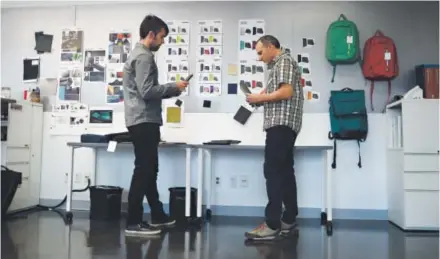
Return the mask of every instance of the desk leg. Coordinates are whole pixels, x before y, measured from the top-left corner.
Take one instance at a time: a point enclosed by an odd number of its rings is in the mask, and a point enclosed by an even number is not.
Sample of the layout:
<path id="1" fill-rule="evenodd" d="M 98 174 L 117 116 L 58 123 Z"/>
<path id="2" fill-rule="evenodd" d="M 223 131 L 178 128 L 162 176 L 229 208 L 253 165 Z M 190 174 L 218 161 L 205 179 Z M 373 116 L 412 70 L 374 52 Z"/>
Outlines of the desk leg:
<path id="1" fill-rule="evenodd" d="M 322 198 L 321 217 L 321 225 L 325 225 L 327 222 L 327 200 L 326 202 L 327 196 L 326 198 L 327 192 L 327 176 L 328 178 L 327 169 L 327 153 L 326 151 L 322 151 L 322 160 L 323 158 L 324 169 L 322 175 L 322 183 L 321 181 L 322 187 Z"/>
<path id="2" fill-rule="evenodd" d="M 186 192 L 185 193 L 185 214 L 186 218 L 189 218 L 190 216 L 191 202 L 190 204 L 191 196 L 191 148 L 186 148 L 186 183 L 185 187 Z"/>
<path id="3" fill-rule="evenodd" d="M 75 148 L 73 147 L 71 147 L 71 161 L 70 159 L 71 167 L 69 172 L 68 173 L 67 186 L 68 192 L 67 190 L 66 209 L 66 214 L 67 222 L 69 223 L 73 222 L 72 221 L 73 216 L 71 211 L 72 195 L 73 176 L 74 174 L 74 158 Z"/>
<path id="4" fill-rule="evenodd" d="M 211 154 L 211 150 L 207 149 L 206 151 L 205 149 L 206 161 L 207 172 L 206 174 L 208 179 L 207 182 L 207 204 L 206 209 L 207 207 L 206 215 L 206 219 L 209 220 L 211 219 L 212 211 L 211 211 L 212 191 L 212 173 Z"/>
<path id="5" fill-rule="evenodd" d="M 90 184 L 92 185 L 96 185 L 97 179 L 97 149 L 93 148 L 92 151 L 92 170 L 93 170 L 90 175 Z"/>
<path id="6" fill-rule="evenodd" d="M 325 151 L 325 163 L 326 169 L 325 171 L 327 184 L 326 185 L 326 196 L 327 202 L 326 200 L 327 212 L 327 224 L 326 222 L 327 229 L 327 233 L 328 235 L 332 235 L 333 231 L 332 218 L 332 174 L 331 176 L 332 171 L 330 162 L 331 160 L 332 155 L 330 151 Z"/>
<path id="7" fill-rule="evenodd" d="M 198 148 L 198 168 L 197 187 L 198 190 L 197 195 L 197 217 L 199 220 L 202 216 L 202 195 L 204 190 L 203 189 L 203 150 L 202 148 Z"/>
<path id="8" fill-rule="evenodd" d="M 189 231 L 185 231 L 184 236 L 184 259 L 190 259 L 190 233 Z"/>

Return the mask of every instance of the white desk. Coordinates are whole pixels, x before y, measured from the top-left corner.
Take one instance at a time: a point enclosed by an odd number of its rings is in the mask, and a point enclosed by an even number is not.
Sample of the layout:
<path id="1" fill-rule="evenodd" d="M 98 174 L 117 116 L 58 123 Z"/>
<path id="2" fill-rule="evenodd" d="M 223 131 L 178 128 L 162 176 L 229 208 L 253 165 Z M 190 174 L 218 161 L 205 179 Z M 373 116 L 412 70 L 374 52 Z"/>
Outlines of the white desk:
<path id="1" fill-rule="evenodd" d="M 206 207 L 207 209 L 206 215 L 209 219 L 211 215 L 212 183 L 212 174 L 211 159 L 213 150 L 227 150 L 233 152 L 247 150 L 264 150 L 264 146 L 256 145 L 244 145 L 239 144 L 235 145 L 194 145 L 198 150 L 198 177 L 197 181 L 198 185 L 197 210 L 197 217 L 201 217 L 202 201 L 203 175 L 207 175 L 209 186 L 207 186 L 208 195 Z M 321 224 L 325 224 L 327 228 L 327 234 L 331 235 L 333 231 L 332 218 L 332 194 L 331 163 L 332 153 L 330 152 L 333 148 L 332 144 L 327 146 L 295 146 L 295 150 L 299 150 L 320 151 L 324 162 L 322 188 L 322 190 Z M 204 172 L 204 161 L 203 154 L 206 153 L 206 161 L 207 173 Z"/>
<path id="2" fill-rule="evenodd" d="M 92 173 L 94 181 L 94 183 L 91 183 L 96 185 L 96 163 L 97 157 L 96 153 L 97 149 L 105 149 L 108 147 L 108 143 L 91 143 L 71 142 L 66 143 L 71 149 L 71 169 L 68 174 L 68 179 L 67 186 L 68 188 L 66 206 L 66 215 L 68 222 L 72 222 L 71 202 L 72 204 L 72 191 L 74 170 L 74 166 L 75 150 L 79 148 L 91 148 L 93 151 L 93 165 L 93 169 Z M 185 196 L 186 200 L 186 206 L 185 210 L 187 219 L 190 215 L 190 191 L 191 159 L 191 153 L 193 145 L 184 144 L 168 143 L 160 143 L 159 148 L 184 148 L 186 151 L 186 165 L 185 169 L 186 177 L 186 192 Z M 117 143 L 117 149 L 126 148 L 133 148 L 133 143 Z"/>
<path id="3" fill-rule="evenodd" d="M 207 189 L 208 193 L 207 206 L 207 218 L 211 217 L 212 182 L 211 155 L 213 150 L 229 150 L 233 151 L 248 150 L 264 150 L 264 146 L 256 145 L 214 145 L 161 143 L 158 148 L 185 148 L 186 152 L 186 166 L 185 173 L 186 177 L 185 186 L 185 216 L 190 219 L 191 199 L 190 191 L 191 187 L 191 155 L 192 149 L 197 148 L 198 152 L 197 187 L 197 219 L 202 219 L 203 174 L 207 176 L 209 185 Z M 321 224 L 326 224 L 327 230 L 327 234 L 331 235 L 333 230 L 332 221 L 332 216 L 331 163 L 331 159 L 332 155 L 329 151 L 333 149 L 332 145 L 327 146 L 295 146 L 295 150 L 312 150 L 321 151 L 324 164 L 322 187 L 322 197 L 321 220 Z M 66 217 L 70 223 L 72 219 L 71 207 L 72 197 L 72 189 L 74 170 L 74 163 L 75 149 L 80 148 L 91 148 L 93 151 L 93 169 L 92 173 L 96 183 L 96 149 L 104 149 L 108 147 L 108 143 L 90 143 L 70 142 L 66 144 L 71 148 L 71 169 L 68 176 L 68 187 L 66 207 Z M 118 143 L 117 148 L 133 148 L 132 143 Z M 204 153 L 206 154 L 207 172 L 204 171 Z"/>

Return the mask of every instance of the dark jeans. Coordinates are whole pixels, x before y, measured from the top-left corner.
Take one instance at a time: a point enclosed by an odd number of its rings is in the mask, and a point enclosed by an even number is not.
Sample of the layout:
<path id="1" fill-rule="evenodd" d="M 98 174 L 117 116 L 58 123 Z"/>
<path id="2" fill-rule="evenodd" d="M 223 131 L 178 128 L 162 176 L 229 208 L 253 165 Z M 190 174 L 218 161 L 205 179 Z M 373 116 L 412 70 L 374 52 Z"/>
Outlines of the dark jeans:
<path id="1" fill-rule="evenodd" d="M 131 182 L 128 198 L 128 216 L 127 223 L 128 225 L 141 223 L 143 215 L 143 199 L 145 194 L 151 210 L 151 219 L 159 219 L 164 216 L 163 205 L 160 201 L 157 186 L 158 164 L 158 147 L 160 140 L 160 128 L 159 124 L 149 123 L 140 124 L 128 127 L 129 132 L 133 141 L 135 158 L 135 167 Z"/>
<path id="2" fill-rule="evenodd" d="M 294 222 L 298 213 L 296 181 L 293 168 L 294 164 L 293 151 L 296 138 L 296 134 L 291 128 L 284 126 L 276 126 L 266 130 L 265 158 L 264 165 L 264 175 L 266 180 L 266 184 L 268 199 L 268 203 L 265 210 L 266 223 L 270 228 L 275 229 L 280 228 L 280 219 L 289 224 Z M 283 213 L 282 209 L 283 202 L 285 209 Z"/>

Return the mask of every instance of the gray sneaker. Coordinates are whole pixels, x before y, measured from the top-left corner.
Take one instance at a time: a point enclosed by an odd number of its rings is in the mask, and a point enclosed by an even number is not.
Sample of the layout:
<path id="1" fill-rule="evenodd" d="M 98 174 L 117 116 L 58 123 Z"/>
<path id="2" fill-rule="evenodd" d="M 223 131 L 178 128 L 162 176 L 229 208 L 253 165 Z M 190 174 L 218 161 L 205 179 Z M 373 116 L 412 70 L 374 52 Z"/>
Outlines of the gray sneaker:
<path id="1" fill-rule="evenodd" d="M 292 230 L 296 229 L 297 224 L 295 220 L 292 224 L 288 224 L 284 222 L 281 219 L 281 235 L 287 235 L 292 232 Z"/>
<path id="2" fill-rule="evenodd" d="M 151 226 L 146 223 L 139 223 L 141 224 L 127 226 L 127 227 L 125 230 L 125 235 L 128 236 L 148 236 L 157 235 L 161 234 L 161 230 L 157 228 Z"/>
<path id="3" fill-rule="evenodd" d="M 252 240 L 274 240 L 278 238 L 280 234 L 280 230 L 274 230 L 268 227 L 266 223 L 264 223 L 262 224 L 251 231 L 245 233 L 245 237 Z"/>

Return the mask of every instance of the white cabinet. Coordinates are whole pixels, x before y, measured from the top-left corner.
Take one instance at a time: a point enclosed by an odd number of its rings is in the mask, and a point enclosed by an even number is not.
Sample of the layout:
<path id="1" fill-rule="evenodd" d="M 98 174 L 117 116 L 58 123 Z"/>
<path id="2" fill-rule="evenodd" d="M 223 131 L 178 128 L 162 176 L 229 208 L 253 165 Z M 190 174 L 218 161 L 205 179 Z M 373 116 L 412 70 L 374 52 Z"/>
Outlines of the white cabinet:
<path id="1" fill-rule="evenodd" d="M 439 148 L 439 102 L 435 99 L 423 99 L 421 100 L 412 100 L 406 101 L 401 105 L 402 121 L 403 136 L 404 142 L 403 148 L 405 153 L 438 154 Z"/>
<path id="2" fill-rule="evenodd" d="M 12 170 L 22 173 L 22 183 L 18 188 L 16 193 L 9 208 L 9 212 L 30 208 L 39 204 L 40 183 L 41 169 L 42 137 L 43 125 L 43 108 L 42 104 L 26 102 L 20 103 L 10 103 L 8 106 L 7 137 L 5 142 L 6 146 L 4 155 L 5 166 Z"/>
<path id="3" fill-rule="evenodd" d="M 417 100 L 403 100 L 387 106 L 387 126 L 388 131 L 387 168 L 388 203 L 388 217 L 391 222 L 406 230 L 439 230 L 439 162 L 440 158 L 439 135 L 439 113 L 440 101 L 436 99 L 419 99 Z"/>

